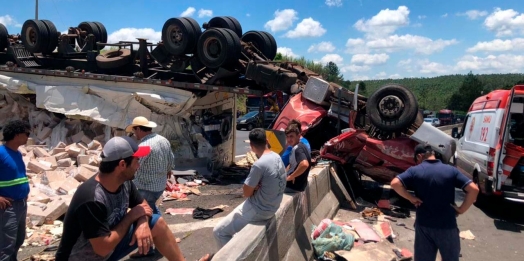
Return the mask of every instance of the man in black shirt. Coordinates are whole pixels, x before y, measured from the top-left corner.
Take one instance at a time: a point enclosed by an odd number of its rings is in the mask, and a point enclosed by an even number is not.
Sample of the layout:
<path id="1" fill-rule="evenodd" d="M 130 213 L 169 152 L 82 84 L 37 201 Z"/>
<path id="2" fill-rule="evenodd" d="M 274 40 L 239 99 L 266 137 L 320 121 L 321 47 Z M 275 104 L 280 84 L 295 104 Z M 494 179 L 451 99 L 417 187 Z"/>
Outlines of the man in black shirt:
<path id="1" fill-rule="evenodd" d="M 286 193 L 291 193 L 300 192 L 304 191 L 307 185 L 308 181 L 308 177 L 311 166 L 311 156 L 308 149 L 304 143 L 300 142 L 301 125 L 294 123 L 289 124 L 285 130 L 286 137 L 286 141 L 289 145 L 293 147 L 289 158 L 289 164 L 287 167 L 287 176 Z"/>
<path id="2" fill-rule="evenodd" d="M 153 243 L 159 251 L 169 260 L 185 260 L 172 233 L 161 216 L 153 213 L 150 207 L 140 194 L 132 181 L 139 166 L 138 158 L 148 155 L 150 151 L 150 146 L 138 146 L 130 137 L 115 137 L 108 141 L 103 150 L 99 173 L 80 185 L 74 195 L 65 217 L 63 235 L 56 256 L 56 261 L 69 260 L 119 260 L 138 248 L 139 252 L 145 254 Z"/>

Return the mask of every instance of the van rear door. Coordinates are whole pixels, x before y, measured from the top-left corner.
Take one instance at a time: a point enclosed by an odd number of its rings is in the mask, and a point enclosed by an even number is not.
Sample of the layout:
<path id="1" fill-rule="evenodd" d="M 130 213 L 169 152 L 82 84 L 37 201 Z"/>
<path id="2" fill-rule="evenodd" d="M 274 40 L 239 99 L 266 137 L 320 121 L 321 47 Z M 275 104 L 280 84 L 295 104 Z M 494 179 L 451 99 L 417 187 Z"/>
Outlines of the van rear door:
<path id="1" fill-rule="evenodd" d="M 501 134 L 495 148 L 495 152 L 493 161 L 494 163 L 493 170 L 497 172 L 494 176 L 493 185 L 494 192 L 497 194 L 502 194 L 503 197 L 509 200 L 516 201 L 524 203 L 524 193 L 507 189 L 508 186 L 502 186 L 508 177 L 504 172 L 504 168 L 503 161 L 506 156 L 506 144 L 509 140 L 509 135 L 511 120 L 511 113 L 524 113 L 522 104 L 514 103 L 515 96 L 524 96 L 524 85 L 513 86 L 506 106 L 504 115 L 501 126 Z"/>

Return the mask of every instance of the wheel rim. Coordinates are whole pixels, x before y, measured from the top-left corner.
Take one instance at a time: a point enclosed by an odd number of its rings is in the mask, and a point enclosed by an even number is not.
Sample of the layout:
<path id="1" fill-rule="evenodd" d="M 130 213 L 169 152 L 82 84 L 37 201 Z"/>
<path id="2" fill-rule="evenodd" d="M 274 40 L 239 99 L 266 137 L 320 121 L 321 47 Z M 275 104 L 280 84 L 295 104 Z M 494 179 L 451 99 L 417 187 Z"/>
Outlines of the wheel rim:
<path id="1" fill-rule="evenodd" d="M 399 97 L 393 95 L 389 95 L 385 97 L 379 102 L 379 109 L 381 114 L 388 117 L 395 117 L 400 115 L 404 106 L 404 105 L 402 101 Z"/>
<path id="2" fill-rule="evenodd" d="M 175 25 L 173 25 L 169 27 L 170 36 L 172 36 L 168 39 L 170 39 L 171 43 L 177 46 L 181 46 L 183 43 L 184 38 L 184 34 L 182 30 L 179 26 Z"/>
<path id="3" fill-rule="evenodd" d="M 206 59 L 211 60 L 217 60 L 220 56 L 222 52 L 222 46 L 219 40 L 215 37 L 210 37 L 205 40 L 204 45 L 204 54 Z"/>
<path id="4" fill-rule="evenodd" d="M 27 44 L 32 47 L 34 47 L 36 44 L 38 40 L 38 35 L 36 32 L 35 28 L 32 26 L 31 26 L 27 28 L 26 32 L 26 36 Z"/>

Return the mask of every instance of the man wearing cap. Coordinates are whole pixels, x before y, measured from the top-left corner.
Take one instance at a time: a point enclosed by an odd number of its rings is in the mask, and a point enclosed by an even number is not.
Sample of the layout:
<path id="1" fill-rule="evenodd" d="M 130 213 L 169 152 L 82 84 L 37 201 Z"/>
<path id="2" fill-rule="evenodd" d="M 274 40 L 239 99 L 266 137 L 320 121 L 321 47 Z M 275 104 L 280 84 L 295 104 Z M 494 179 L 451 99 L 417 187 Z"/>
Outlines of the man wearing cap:
<path id="1" fill-rule="evenodd" d="M 114 137 L 107 142 L 101 155 L 102 159 L 99 169 L 99 173 L 80 185 L 74 195 L 68 210 L 65 216 L 63 234 L 56 255 L 56 260 L 118 260 L 126 256 L 138 247 L 139 253 L 147 253 L 153 243 L 162 255 L 169 260 L 184 260 L 175 238 L 163 218 L 159 215 L 154 213 L 132 182 L 134 175 L 139 166 L 138 158 L 142 158 L 149 155 L 151 149 L 147 146 L 138 146 L 130 137 Z"/>
<path id="2" fill-rule="evenodd" d="M 418 165 L 411 167 L 392 180 L 391 187 L 401 196 L 407 199 L 417 207 L 415 225 L 415 251 L 414 256 L 416 261 L 435 261 L 438 250 L 443 260 L 458 261 L 460 253 L 460 240 L 456 217 L 466 212 L 475 201 L 479 190 L 475 184 L 454 167 L 443 163 L 435 157 L 434 150 L 428 145 L 419 144 L 415 147 L 414 160 Z M 457 207 L 455 203 L 455 188 L 461 188 L 466 194 L 463 203 Z M 408 192 L 407 188 L 415 192 L 415 196 Z"/>
<path id="3" fill-rule="evenodd" d="M 141 141 L 139 146 L 148 146 L 152 149 L 149 155 L 140 159 L 139 161 L 141 168 L 136 172 L 136 176 L 134 182 L 143 198 L 147 201 L 154 214 L 162 214 L 156 205 L 165 188 L 167 179 L 170 175 L 171 171 L 174 167 L 174 156 L 172 152 L 170 142 L 164 137 L 156 133 L 151 132 L 153 128 L 157 127 L 156 123 L 140 116 L 133 119 L 132 123 L 125 128 L 126 132 L 133 132 L 137 139 Z M 145 256 L 149 256 L 154 255 L 154 249 L 152 248 Z M 144 256 L 137 252 L 132 255 L 133 258 Z"/>

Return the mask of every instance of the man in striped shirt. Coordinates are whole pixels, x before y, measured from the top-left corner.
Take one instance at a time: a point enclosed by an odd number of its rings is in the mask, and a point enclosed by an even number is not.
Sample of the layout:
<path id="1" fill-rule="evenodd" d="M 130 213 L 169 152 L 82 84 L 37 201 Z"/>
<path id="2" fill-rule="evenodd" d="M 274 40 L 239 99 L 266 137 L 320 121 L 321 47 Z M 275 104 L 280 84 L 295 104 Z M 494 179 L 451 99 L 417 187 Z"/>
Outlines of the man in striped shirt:
<path id="1" fill-rule="evenodd" d="M 134 182 L 140 193 L 148 203 L 152 209 L 154 214 L 162 214 L 156 205 L 156 201 L 160 198 L 166 186 L 167 178 L 171 175 L 171 171 L 175 166 L 175 159 L 171 149 L 171 144 L 166 138 L 156 133 L 152 132 L 153 128 L 157 127 L 157 123 L 150 121 L 144 117 L 136 117 L 131 124 L 126 127 L 126 132 L 133 132 L 137 139 L 140 140 L 140 146 L 150 146 L 151 150 L 149 155 L 140 159 L 139 162 L 140 166 L 136 173 Z M 130 257 L 141 257 L 155 255 L 152 248 L 147 255 L 142 255 L 135 253 Z"/>

